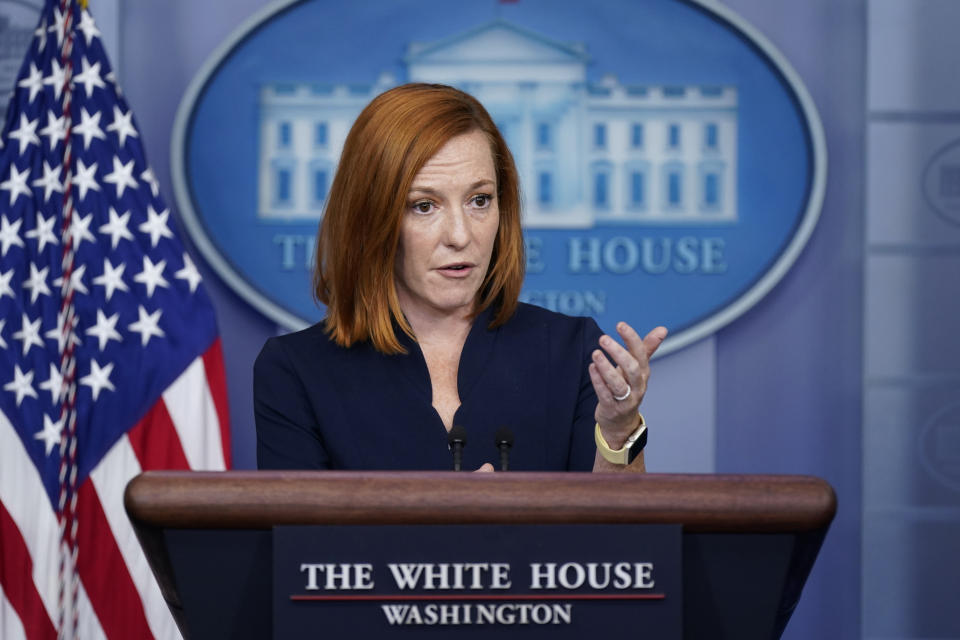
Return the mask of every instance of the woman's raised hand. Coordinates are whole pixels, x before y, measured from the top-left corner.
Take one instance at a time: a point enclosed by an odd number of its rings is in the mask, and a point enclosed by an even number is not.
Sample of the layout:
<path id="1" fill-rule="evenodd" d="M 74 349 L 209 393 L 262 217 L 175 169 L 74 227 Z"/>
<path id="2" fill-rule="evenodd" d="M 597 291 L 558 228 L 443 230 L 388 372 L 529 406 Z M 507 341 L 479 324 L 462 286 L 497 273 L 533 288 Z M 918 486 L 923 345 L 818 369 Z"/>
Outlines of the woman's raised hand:
<path id="1" fill-rule="evenodd" d="M 638 425 L 638 408 L 644 396 L 650 374 L 649 360 L 667 336 L 667 329 L 661 326 L 653 329 L 643 339 L 627 322 L 618 322 L 616 329 L 623 341 L 624 346 L 606 334 L 601 337 L 599 343 L 600 348 L 593 351 L 589 374 L 598 399 L 595 417 L 609 446 L 616 449 L 622 445 Z M 614 364 L 605 356 L 604 351 L 612 359 Z"/>

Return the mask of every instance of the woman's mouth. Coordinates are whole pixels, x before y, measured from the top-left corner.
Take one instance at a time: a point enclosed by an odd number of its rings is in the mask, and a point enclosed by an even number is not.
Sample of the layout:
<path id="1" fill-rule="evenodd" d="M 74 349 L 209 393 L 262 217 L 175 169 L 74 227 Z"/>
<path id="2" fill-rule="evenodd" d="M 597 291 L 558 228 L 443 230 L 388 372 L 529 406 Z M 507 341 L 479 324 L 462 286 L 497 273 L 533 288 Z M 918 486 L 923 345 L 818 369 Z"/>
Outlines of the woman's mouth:
<path id="1" fill-rule="evenodd" d="M 473 271 L 473 265 L 469 263 L 452 263 L 454 264 L 445 265 L 437 269 L 443 276 L 454 278 L 461 278 L 466 277 Z"/>

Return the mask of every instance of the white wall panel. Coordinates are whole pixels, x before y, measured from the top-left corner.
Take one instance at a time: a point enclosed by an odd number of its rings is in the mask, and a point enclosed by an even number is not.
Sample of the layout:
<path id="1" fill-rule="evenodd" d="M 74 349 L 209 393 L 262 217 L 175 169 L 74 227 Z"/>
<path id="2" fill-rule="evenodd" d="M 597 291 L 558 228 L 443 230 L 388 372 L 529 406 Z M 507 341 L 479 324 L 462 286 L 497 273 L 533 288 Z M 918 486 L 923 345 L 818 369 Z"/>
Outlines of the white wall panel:
<path id="1" fill-rule="evenodd" d="M 877 378 L 903 379 L 960 372 L 960 341 L 957 337 L 957 330 L 960 325 L 960 253 L 948 254 L 931 253 L 919 255 L 907 253 L 901 254 L 872 254 L 867 259 L 865 275 L 866 282 L 864 323 L 865 375 L 868 382 Z"/>
<path id="2" fill-rule="evenodd" d="M 960 381 L 959 377 L 928 383 L 918 380 L 916 384 L 871 385 L 865 394 L 864 433 L 864 477 L 863 498 L 865 514 L 882 513 L 900 510 L 905 514 L 933 509 L 957 508 L 957 498 L 960 493 L 960 400 L 957 391 Z"/>
<path id="3" fill-rule="evenodd" d="M 960 167 L 960 161 L 953 163 L 952 154 L 944 160 L 941 153 L 955 144 L 960 156 L 960 120 L 954 123 L 897 122 L 875 121 L 868 126 L 867 153 L 867 245 L 951 246 L 960 248 L 960 213 L 952 217 L 953 197 L 945 198 L 942 191 L 949 186 L 940 183 L 938 171 L 946 163 Z"/>
<path id="4" fill-rule="evenodd" d="M 955 552 L 960 535 L 960 521 L 948 514 L 906 517 L 902 512 L 870 517 L 864 524 L 864 601 L 863 634 L 864 639 L 905 640 L 921 639 L 936 640 L 960 637 L 960 618 L 957 614 L 957 595 L 960 591 L 960 554 Z"/>
<path id="5" fill-rule="evenodd" d="M 956 70 L 960 51 L 960 3 L 952 0 L 871 0 L 868 5 L 868 52 L 864 330 L 862 633 L 864 639 L 960 638 L 960 617 L 956 613 L 956 595 L 960 590 L 960 554 L 956 553 L 960 532 L 960 340 L 956 339 L 960 318 L 960 73 Z"/>
<path id="6" fill-rule="evenodd" d="M 957 71 L 955 49 L 958 37 L 957 29 L 960 24 L 960 3 L 953 0 L 872 0 L 868 6 L 868 110 L 875 111 L 957 111 L 960 106 L 960 75 Z"/>

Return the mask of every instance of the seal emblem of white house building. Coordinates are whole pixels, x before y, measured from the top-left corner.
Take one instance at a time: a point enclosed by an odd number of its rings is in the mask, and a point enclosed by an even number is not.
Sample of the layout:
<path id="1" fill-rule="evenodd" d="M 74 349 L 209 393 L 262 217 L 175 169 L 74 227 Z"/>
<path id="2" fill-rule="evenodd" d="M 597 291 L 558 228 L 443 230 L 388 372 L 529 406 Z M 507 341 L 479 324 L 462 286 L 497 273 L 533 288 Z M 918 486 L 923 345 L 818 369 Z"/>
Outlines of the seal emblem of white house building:
<path id="1" fill-rule="evenodd" d="M 567 313 L 594 315 L 607 330 L 621 317 L 642 326 L 665 323 L 674 331 L 665 351 L 682 346 L 729 322 L 771 288 L 796 257 L 816 221 L 822 196 L 825 158 L 819 121 L 804 89 L 788 65 L 762 37 L 727 11 L 693 2 L 604 2 L 605 11 L 584 13 L 580 3 L 552 2 L 549 21 L 530 4 L 434 13 L 434 0 L 417 3 L 423 14 L 398 13 L 386 2 L 380 11 L 365 12 L 318 0 L 274 5 L 245 25 L 200 72 L 178 115 L 174 159 L 178 203 L 189 230 L 211 264 L 240 294 L 283 325 L 293 329 L 323 317 L 310 301 L 309 278 L 315 231 L 347 132 L 362 108 L 380 92 L 409 81 L 447 83 L 472 93 L 487 107 L 514 153 L 521 176 L 528 261 L 523 299 Z M 345 57 L 345 34 L 380 33 Z M 619 15 L 623 22 L 598 22 L 597 15 Z"/>

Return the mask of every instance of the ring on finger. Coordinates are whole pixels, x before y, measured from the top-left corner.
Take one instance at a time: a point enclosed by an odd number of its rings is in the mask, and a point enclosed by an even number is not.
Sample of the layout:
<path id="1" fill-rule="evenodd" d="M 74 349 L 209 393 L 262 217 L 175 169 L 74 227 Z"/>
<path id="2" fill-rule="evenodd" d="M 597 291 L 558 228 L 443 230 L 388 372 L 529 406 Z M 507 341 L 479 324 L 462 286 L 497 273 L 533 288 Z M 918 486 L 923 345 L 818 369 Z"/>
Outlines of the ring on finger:
<path id="1" fill-rule="evenodd" d="M 632 389 L 628 384 L 626 392 L 621 395 L 614 395 L 613 397 L 617 402 L 625 400 L 632 394 Z"/>

